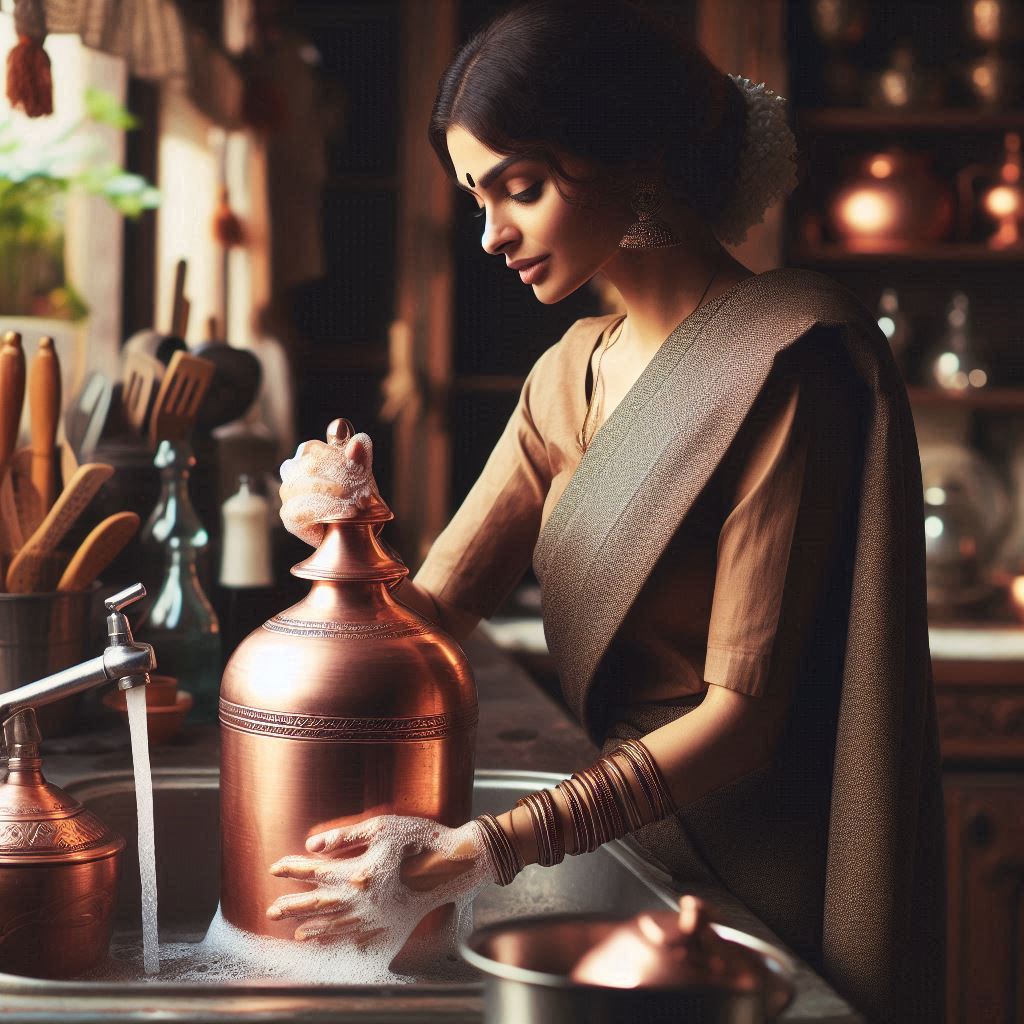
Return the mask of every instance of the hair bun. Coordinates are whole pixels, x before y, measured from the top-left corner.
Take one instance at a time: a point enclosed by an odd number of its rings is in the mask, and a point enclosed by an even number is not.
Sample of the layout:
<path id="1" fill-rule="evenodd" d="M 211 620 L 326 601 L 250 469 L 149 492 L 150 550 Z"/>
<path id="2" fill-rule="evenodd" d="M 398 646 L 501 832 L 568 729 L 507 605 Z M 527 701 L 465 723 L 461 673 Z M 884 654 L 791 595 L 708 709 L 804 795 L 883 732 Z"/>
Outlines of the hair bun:
<path id="1" fill-rule="evenodd" d="M 765 83 L 755 84 L 745 77 L 729 74 L 729 78 L 740 92 L 746 103 L 745 136 L 731 198 L 711 226 L 722 243 L 733 245 L 744 242 L 749 228 L 763 221 L 766 210 L 775 202 L 788 196 L 798 184 L 796 169 L 796 140 L 786 120 L 786 100 L 766 87 Z"/>

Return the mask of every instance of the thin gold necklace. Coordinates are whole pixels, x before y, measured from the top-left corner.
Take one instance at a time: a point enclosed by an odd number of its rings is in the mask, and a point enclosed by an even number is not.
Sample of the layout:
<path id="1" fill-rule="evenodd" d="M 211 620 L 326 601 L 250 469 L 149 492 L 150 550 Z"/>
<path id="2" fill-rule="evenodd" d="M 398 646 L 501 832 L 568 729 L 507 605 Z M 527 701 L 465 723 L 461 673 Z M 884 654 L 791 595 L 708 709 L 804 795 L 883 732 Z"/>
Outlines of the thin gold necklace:
<path id="1" fill-rule="evenodd" d="M 620 340 L 626 318 L 624 317 L 619 323 L 614 335 L 614 341 L 611 335 L 607 336 L 599 354 L 594 376 L 594 382 L 581 430 L 577 438 L 577 447 L 581 454 L 586 452 L 593 437 L 588 438 L 586 433 L 592 410 L 599 407 L 596 400 L 601 382 L 601 370 L 604 354 Z M 718 272 L 720 263 L 720 252 L 716 258 L 713 271 L 696 305 L 684 319 L 688 319 L 701 307 Z"/>

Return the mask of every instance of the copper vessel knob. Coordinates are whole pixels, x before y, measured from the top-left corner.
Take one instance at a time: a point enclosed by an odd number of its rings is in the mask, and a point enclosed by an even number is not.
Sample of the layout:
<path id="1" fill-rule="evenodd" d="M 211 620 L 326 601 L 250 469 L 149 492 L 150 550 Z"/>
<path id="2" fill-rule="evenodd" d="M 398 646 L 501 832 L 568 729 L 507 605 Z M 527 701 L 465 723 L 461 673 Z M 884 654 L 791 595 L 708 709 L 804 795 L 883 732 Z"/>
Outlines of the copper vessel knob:
<path id="1" fill-rule="evenodd" d="M 38 746 L 40 738 L 34 710 L 22 707 L 2 723 L 9 775 L 0 786 L 0 971 L 48 979 L 69 979 L 100 963 L 106 955 L 111 935 L 121 853 L 126 843 L 83 805 L 43 778 Z"/>
<path id="2" fill-rule="evenodd" d="M 220 703 L 221 749 L 222 912 L 229 922 L 253 933 L 292 938 L 296 922 L 268 920 L 264 911 L 279 896 L 309 889 L 306 883 L 270 875 L 269 866 L 284 855 L 303 854 L 307 837 L 326 828 L 388 813 L 428 817 L 448 825 L 459 825 L 470 817 L 477 710 L 476 689 L 466 656 L 454 639 L 395 599 L 393 589 L 410 571 L 379 537 L 379 531 L 394 516 L 376 489 L 367 447 L 361 458 L 366 497 L 344 519 L 324 518 L 324 536 L 316 551 L 291 571 L 312 583 L 308 596 L 255 630 L 234 652 L 223 674 Z M 327 430 L 328 443 L 343 445 L 356 433 L 351 422 L 339 418 Z M 419 934 L 439 927 L 437 917 L 424 921 Z"/>
<path id="3" fill-rule="evenodd" d="M 644 913 L 615 927 L 577 960 L 570 974 L 574 983 L 617 989 L 709 989 L 732 993 L 762 993 L 769 1014 L 776 1015 L 792 998 L 792 989 L 771 968 L 765 960 L 747 947 L 720 937 L 712 927 L 707 904 L 696 896 L 681 896 L 678 915 L 668 911 Z"/>

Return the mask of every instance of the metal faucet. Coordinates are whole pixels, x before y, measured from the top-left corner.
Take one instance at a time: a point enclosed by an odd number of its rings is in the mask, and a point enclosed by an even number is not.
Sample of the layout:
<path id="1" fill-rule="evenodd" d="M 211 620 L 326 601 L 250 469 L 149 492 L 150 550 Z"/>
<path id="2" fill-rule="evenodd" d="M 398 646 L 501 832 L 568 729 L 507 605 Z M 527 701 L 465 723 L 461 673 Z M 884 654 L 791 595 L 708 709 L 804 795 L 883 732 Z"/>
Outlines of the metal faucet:
<path id="1" fill-rule="evenodd" d="M 150 683 L 150 672 L 158 666 L 152 645 L 135 641 L 123 609 L 147 595 L 143 583 L 137 583 L 105 599 L 104 603 L 108 612 L 107 620 L 108 646 L 102 655 L 0 695 L 0 722 L 8 718 L 15 709 L 21 707 L 37 707 L 116 679 L 118 689 L 125 690 Z"/>

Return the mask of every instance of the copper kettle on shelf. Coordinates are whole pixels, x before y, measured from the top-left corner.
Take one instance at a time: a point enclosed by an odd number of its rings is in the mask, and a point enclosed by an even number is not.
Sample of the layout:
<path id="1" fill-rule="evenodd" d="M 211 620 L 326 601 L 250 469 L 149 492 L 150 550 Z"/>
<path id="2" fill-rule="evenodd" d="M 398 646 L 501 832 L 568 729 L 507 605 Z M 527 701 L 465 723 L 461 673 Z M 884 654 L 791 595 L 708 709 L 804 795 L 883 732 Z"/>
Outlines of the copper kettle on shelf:
<path id="1" fill-rule="evenodd" d="M 324 520 L 324 536 L 316 552 L 291 571 L 312 584 L 306 599 L 266 621 L 237 647 L 224 670 L 220 698 L 221 748 L 221 910 L 228 923 L 255 934 L 291 939 L 295 924 L 267 919 L 264 911 L 279 895 L 304 890 L 304 883 L 272 876 L 268 867 L 282 856 L 304 852 L 305 840 L 315 832 L 386 813 L 428 817 L 454 827 L 470 817 L 477 713 L 476 687 L 465 654 L 452 638 L 395 599 L 392 590 L 409 572 L 378 536 L 393 515 L 372 484 L 372 498 L 349 518 Z M 355 431 L 347 420 L 335 420 L 328 430 L 328 443 L 344 446 Z M 443 908 L 423 920 L 413 936 L 420 939 L 439 928 Z"/>
<path id="2" fill-rule="evenodd" d="M 917 244 L 936 242 L 947 237 L 953 222 L 954 201 L 951 189 L 930 170 L 928 155 L 895 147 L 858 158 L 855 171 L 841 184 L 828 201 L 828 222 L 835 236 L 853 251 L 887 252 L 905 250 Z"/>

